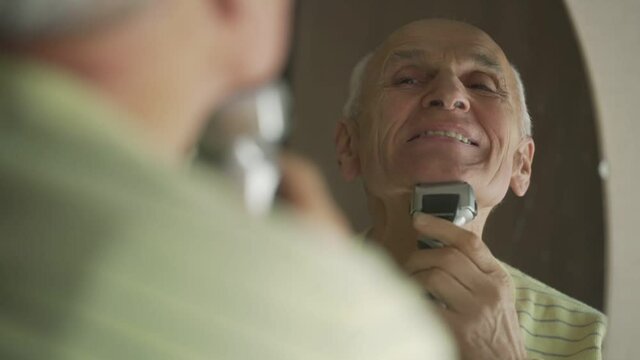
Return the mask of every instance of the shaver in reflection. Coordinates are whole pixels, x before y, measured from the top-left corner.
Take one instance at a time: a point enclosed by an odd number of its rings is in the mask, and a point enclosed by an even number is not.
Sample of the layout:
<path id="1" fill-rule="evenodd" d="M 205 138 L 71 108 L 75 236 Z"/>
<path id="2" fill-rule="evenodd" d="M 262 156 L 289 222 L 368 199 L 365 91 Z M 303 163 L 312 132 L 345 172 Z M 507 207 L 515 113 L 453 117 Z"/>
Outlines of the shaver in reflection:
<path id="1" fill-rule="evenodd" d="M 461 226 L 473 220 L 477 214 L 477 204 L 474 192 L 471 186 L 465 182 L 445 182 L 447 183 L 419 184 L 415 186 L 411 206 L 411 215 L 417 212 L 425 213 L 448 220 L 459 226 Z M 418 241 L 418 248 L 423 249 L 443 247 L 443 245 L 440 241 L 422 236 Z"/>
<path id="2" fill-rule="evenodd" d="M 200 149 L 201 156 L 213 163 L 230 175 L 234 183 L 242 193 L 245 207 L 250 214 L 260 216 L 269 212 L 275 199 L 281 176 L 278 166 L 278 151 L 287 131 L 290 98 L 287 86 L 282 83 L 273 83 L 252 93 L 241 96 L 232 101 L 215 114 L 208 126 L 202 139 Z"/>

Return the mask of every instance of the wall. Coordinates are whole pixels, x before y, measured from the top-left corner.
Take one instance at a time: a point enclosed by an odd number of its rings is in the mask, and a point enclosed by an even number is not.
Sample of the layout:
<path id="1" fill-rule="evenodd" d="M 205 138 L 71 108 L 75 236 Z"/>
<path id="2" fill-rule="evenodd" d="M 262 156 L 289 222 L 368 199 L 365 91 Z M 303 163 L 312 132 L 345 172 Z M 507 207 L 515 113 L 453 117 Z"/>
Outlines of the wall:
<path id="1" fill-rule="evenodd" d="M 599 114 L 599 124 L 604 151 L 609 164 L 610 174 L 605 184 L 608 231 L 608 256 L 607 273 L 608 277 L 607 308 L 610 318 L 610 328 L 606 343 L 607 359 L 637 359 L 637 331 L 640 327 L 640 274 L 640 242 L 638 238 L 637 224 L 640 211 L 640 194 L 637 183 L 640 176 L 640 143 L 638 139 L 640 132 L 640 122 L 637 109 L 640 96 L 640 68 L 637 63 L 640 58 L 640 24 L 637 19 L 640 9 L 640 2 L 631 0 L 619 0 L 611 2 L 596 0 L 568 0 L 567 4 L 570 9 L 584 49 L 589 67 Z"/>

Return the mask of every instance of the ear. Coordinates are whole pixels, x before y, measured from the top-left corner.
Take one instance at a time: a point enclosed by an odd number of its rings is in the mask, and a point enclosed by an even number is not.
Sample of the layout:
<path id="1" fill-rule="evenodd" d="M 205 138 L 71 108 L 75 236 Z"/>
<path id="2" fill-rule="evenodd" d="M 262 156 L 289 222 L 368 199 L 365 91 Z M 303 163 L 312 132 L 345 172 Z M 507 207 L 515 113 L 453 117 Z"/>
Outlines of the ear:
<path id="1" fill-rule="evenodd" d="M 530 180 L 535 149 L 535 145 L 532 137 L 528 137 L 523 139 L 516 150 L 514 154 L 512 175 L 511 177 L 510 186 L 515 195 L 520 197 L 524 196 L 527 191 L 530 184 Z"/>
<path id="2" fill-rule="evenodd" d="M 357 149 L 357 125 L 352 121 L 343 118 L 337 124 L 335 132 L 335 146 L 338 165 L 345 181 L 351 181 L 357 178 L 361 173 L 360 161 Z"/>

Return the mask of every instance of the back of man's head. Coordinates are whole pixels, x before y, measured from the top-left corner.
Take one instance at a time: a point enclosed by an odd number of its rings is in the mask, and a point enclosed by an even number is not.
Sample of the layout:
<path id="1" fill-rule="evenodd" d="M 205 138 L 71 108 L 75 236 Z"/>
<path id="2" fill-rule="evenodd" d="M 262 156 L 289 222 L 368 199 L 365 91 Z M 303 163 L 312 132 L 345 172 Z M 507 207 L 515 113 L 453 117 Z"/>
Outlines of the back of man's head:
<path id="1" fill-rule="evenodd" d="M 0 5 L 0 47 L 3 53 L 26 57 L 55 66 L 90 83 L 143 127 L 150 143 L 173 160 L 189 152 L 209 114 L 230 96 L 248 87 L 256 86 L 274 76 L 283 63 L 289 22 L 289 0 L 126 0 L 1 0 Z"/>
<path id="2" fill-rule="evenodd" d="M 33 40 L 45 37 L 54 37 L 66 33 L 81 30 L 86 30 L 96 25 L 111 21 L 145 4 L 156 0 L 58 0 L 54 1 L 48 0 L 3 0 L 0 4 L 0 39 L 11 42 Z"/>

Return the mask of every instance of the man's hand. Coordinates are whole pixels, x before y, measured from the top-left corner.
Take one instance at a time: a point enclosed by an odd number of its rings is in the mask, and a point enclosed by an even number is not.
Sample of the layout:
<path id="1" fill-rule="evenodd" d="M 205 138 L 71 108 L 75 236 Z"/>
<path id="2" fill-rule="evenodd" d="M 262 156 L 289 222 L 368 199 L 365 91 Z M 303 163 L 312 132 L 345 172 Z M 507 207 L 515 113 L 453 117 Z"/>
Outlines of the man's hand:
<path id="1" fill-rule="evenodd" d="M 346 237 L 353 236 L 349 223 L 344 215 L 335 202 L 320 172 L 313 163 L 298 155 L 286 152 L 281 154 L 280 161 L 280 167 L 283 174 L 279 191 L 282 199 L 298 214 L 310 222 L 332 230 Z"/>
<path id="2" fill-rule="evenodd" d="M 419 250 L 412 254 L 406 264 L 406 269 L 441 305 L 439 311 L 452 329 L 457 340 L 463 359 L 526 359 L 527 356 L 515 308 L 514 293 L 511 277 L 491 253 L 480 237 L 447 221 L 426 214 L 419 214 L 414 217 L 414 226 L 419 233 L 442 242 L 446 247 L 435 249 Z"/>

